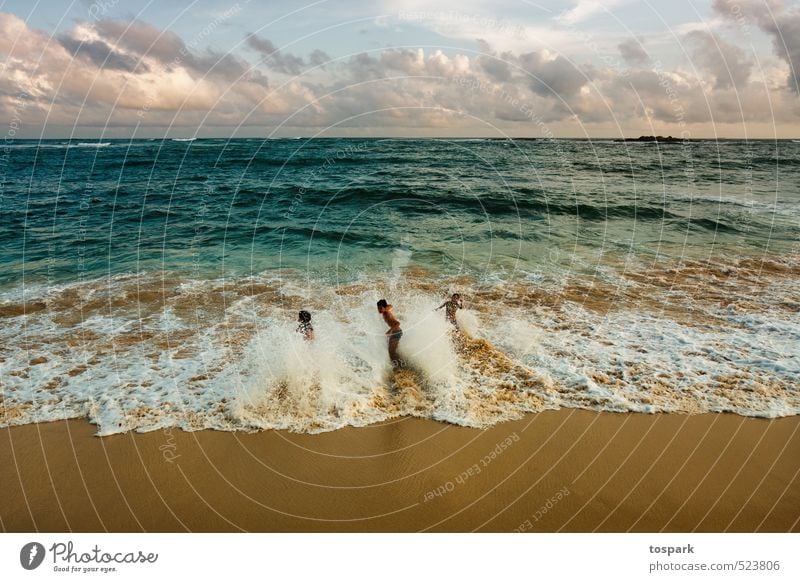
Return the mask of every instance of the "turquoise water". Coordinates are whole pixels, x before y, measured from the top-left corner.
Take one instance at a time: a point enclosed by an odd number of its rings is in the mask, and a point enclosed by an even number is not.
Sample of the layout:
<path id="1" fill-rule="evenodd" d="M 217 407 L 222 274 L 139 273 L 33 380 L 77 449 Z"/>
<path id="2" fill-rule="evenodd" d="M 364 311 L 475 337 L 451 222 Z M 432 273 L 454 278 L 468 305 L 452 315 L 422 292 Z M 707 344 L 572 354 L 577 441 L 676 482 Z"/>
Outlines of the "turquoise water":
<path id="1" fill-rule="evenodd" d="M 443 274 L 529 272 L 601 253 L 694 258 L 734 252 L 741 254 L 788 253 L 800 234 L 800 143 L 731 141 L 665 145 L 586 141 L 418 140 L 299 139 L 295 140 L 85 141 L 14 142 L 4 153 L 1 241 L 3 268 L 0 284 L 7 288 L 28 283 L 59 283 L 141 271 L 166 271 L 201 277 L 239 276 L 284 268 L 348 276 L 354 270 L 390 270 L 396 249 L 408 253 L 410 262 Z"/>
<path id="2" fill-rule="evenodd" d="M 413 415 L 477 428 L 540 410 L 565 407 L 620 412 L 725 412 L 765 417 L 800 414 L 800 299 L 800 144 L 789 141 L 713 141 L 667 144 L 569 140 L 435 140 L 357 139 L 197 140 L 14 141 L 0 150 L 0 426 L 84 416 L 98 425 L 99 434 L 177 426 L 185 429 L 256 430 L 276 428 L 313 432 Z M 374 306 L 377 299 L 388 298 L 404 330 L 399 350 L 408 367 L 393 373 L 388 358 L 384 324 Z M 455 291 L 465 299 L 456 335 L 436 307 Z M 306 343 L 294 330 L 299 309 L 312 312 L 316 339 Z"/>

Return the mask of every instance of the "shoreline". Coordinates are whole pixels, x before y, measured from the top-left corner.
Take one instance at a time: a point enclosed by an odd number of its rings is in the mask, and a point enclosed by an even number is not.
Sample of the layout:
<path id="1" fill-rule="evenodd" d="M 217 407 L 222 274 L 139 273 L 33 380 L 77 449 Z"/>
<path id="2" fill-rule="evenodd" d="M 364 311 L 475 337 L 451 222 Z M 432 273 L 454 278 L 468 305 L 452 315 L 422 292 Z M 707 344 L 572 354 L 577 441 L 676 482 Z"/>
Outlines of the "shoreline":
<path id="1" fill-rule="evenodd" d="M 405 413 L 479 427 L 527 413 L 555 407 L 637 412 L 698 413 L 721 410 L 749 416 L 800 415 L 800 393 L 796 390 L 800 367 L 794 339 L 798 334 L 796 287 L 800 266 L 796 252 L 780 262 L 738 258 L 728 263 L 708 265 L 691 261 L 625 271 L 613 260 L 606 261 L 614 276 L 586 279 L 581 275 L 544 274 L 537 280 L 483 282 L 466 275 L 438 280 L 417 265 L 403 272 L 401 290 L 392 291 L 380 277 L 342 285 L 311 284 L 304 290 L 297 279 L 182 282 L 180 278 L 115 279 L 113 285 L 93 281 L 89 286 L 60 289 L 51 296 L 0 303 L 5 349 L 1 355 L 6 387 L 0 409 L 0 426 L 86 415 L 106 434 L 176 425 L 190 429 L 241 430 L 274 428 L 313 432 L 372 423 Z M 420 404 L 395 400 L 385 352 L 385 329 L 374 309 L 376 297 L 390 296 L 405 330 L 400 352 L 419 373 L 419 390 L 432 396 Z M 447 293 L 456 289 L 470 299 L 458 316 L 462 330 L 472 337 L 467 350 L 452 339 L 451 326 L 435 310 Z M 316 342 L 299 341 L 294 321 L 299 310 L 310 310 L 316 322 Z M 418 404 L 429 412 L 418 415 Z"/>
<path id="2" fill-rule="evenodd" d="M 481 431 L 408 416 L 364 428 L 346 428 L 314 435 L 271 430 L 258 433 L 166 430 L 95 437 L 96 427 L 81 419 L 1 428 L 0 526 L 4 532 L 179 531 L 438 531 L 643 532 L 800 531 L 800 416 L 771 419 L 749 418 L 726 413 L 701 415 L 614 413 L 566 409 L 531 414 Z"/>

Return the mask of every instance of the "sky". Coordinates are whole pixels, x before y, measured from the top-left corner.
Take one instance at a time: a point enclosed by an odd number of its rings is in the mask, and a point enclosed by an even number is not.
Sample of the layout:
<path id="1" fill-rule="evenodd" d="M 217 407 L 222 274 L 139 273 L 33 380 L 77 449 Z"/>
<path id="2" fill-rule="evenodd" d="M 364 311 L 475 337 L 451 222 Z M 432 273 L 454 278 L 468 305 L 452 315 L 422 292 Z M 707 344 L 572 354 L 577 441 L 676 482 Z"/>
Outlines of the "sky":
<path id="1" fill-rule="evenodd" d="M 670 135 L 688 138 L 800 138 L 800 2 L 796 0 L 314 0 L 297 2 L 245 0 L 0 0 L 0 131 L 9 138 L 291 137 L 301 136 L 496 137 L 636 137 L 640 135 Z"/>

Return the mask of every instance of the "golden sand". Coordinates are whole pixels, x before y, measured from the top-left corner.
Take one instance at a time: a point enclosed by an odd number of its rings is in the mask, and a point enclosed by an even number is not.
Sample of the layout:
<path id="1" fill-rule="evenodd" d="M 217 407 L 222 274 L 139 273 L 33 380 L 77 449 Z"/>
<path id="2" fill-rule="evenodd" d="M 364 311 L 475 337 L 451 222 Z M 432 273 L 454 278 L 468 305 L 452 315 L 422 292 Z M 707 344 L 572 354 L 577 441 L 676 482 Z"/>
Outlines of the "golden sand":
<path id="1" fill-rule="evenodd" d="M 687 531 L 800 531 L 800 416 L 769 420 L 727 415 L 653 415 L 596 413 L 574 409 L 528 414 L 521 419 L 478 430 L 407 417 L 363 428 L 348 428 L 316 435 L 271 431 L 256 433 L 164 430 L 141 434 L 128 433 L 101 438 L 93 436 L 95 428 L 84 421 L 64 421 L 0 429 L 0 524 L 4 531 Z"/>

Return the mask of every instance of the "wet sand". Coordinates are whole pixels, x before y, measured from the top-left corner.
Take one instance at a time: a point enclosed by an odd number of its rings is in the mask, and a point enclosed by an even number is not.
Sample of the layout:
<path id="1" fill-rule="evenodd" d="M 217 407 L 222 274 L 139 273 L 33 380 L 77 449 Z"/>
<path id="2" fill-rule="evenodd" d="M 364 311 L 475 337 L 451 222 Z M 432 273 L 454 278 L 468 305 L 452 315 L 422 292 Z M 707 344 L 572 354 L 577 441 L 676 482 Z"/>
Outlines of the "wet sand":
<path id="1" fill-rule="evenodd" d="M 480 431 L 411 417 L 362 428 L 348 428 L 316 435 L 271 431 L 248 433 L 160 431 L 95 437 L 96 428 L 85 421 L 62 421 L 0 429 L 0 525 L 3 531 L 334 531 L 704 531 L 800 531 L 800 416 L 765 421 L 728 414 L 678 415 L 614 414 L 562 409 L 533 414 Z"/>

